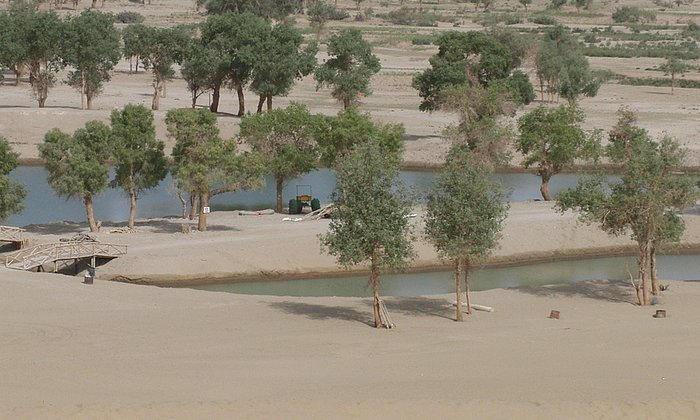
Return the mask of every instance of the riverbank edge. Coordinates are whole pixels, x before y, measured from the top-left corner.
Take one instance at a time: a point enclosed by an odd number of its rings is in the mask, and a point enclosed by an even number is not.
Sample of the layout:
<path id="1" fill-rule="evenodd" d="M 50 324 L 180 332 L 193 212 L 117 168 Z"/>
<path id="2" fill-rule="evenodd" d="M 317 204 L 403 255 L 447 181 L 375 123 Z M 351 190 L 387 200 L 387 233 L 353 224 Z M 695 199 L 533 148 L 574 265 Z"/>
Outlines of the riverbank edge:
<path id="1" fill-rule="evenodd" d="M 145 274 L 141 276 L 125 276 L 117 274 L 101 277 L 102 280 L 141 285 L 164 287 L 187 287 L 231 283 L 283 281 L 287 280 L 331 278 L 368 275 L 369 271 L 363 267 L 346 269 L 336 266 L 307 270 L 283 270 L 229 273 L 200 273 L 185 275 L 159 275 Z M 608 246 L 559 249 L 555 251 L 536 251 L 505 255 L 493 256 L 473 265 L 478 269 L 523 266 L 543 263 L 611 257 L 635 256 L 639 249 L 634 245 Z M 446 260 L 429 260 L 415 261 L 404 273 L 422 273 L 451 270 L 453 265 Z M 686 242 L 665 246 L 660 255 L 686 255 L 700 253 L 700 242 Z M 632 275 L 636 276 L 636 271 L 631 269 Z M 390 275 L 396 272 L 385 272 Z"/>

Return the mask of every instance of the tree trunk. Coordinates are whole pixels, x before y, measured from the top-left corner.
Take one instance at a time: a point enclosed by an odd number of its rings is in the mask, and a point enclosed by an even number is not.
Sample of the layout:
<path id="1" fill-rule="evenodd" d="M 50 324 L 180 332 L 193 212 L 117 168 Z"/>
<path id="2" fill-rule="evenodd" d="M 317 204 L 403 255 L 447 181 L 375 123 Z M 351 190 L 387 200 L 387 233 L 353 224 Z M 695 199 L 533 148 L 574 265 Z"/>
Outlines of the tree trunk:
<path id="1" fill-rule="evenodd" d="M 129 57 L 130 70 L 129 72 L 130 74 L 133 73 L 133 57 Z"/>
<path id="2" fill-rule="evenodd" d="M 84 196 L 84 203 L 86 211 L 87 219 L 89 227 L 91 232 L 98 232 L 98 227 L 94 217 L 94 207 L 92 197 L 93 196 L 89 194 Z"/>
<path id="3" fill-rule="evenodd" d="M 467 314 L 471 314 L 472 312 L 470 301 L 470 292 L 469 277 L 470 263 L 468 258 L 464 258 L 463 263 L 463 269 L 465 284 L 465 294 L 466 298 Z"/>
<path id="4" fill-rule="evenodd" d="M 541 182 L 540 191 L 542 196 L 545 201 L 551 201 L 552 199 L 551 194 L 550 196 L 548 185 L 551 178 L 551 172 L 545 169 L 541 169 L 540 172 Z"/>
<path id="5" fill-rule="evenodd" d="M 218 108 L 220 99 L 220 93 L 221 85 L 219 84 L 214 87 L 212 97 L 212 102 L 210 106 L 210 111 L 215 113 L 218 112 Z"/>
<path id="6" fill-rule="evenodd" d="M 188 215 L 189 220 L 193 220 L 199 206 L 199 196 L 196 194 L 192 193 L 190 196 L 190 212 L 189 217 Z"/>
<path id="7" fill-rule="evenodd" d="M 371 257 L 371 265 L 370 282 L 373 294 L 373 307 L 375 328 L 381 328 L 382 326 L 379 297 L 379 270 L 377 265 L 375 252 Z"/>
<path id="8" fill-rule="evenodd" d="M 265 96 L 261 95 L 259 99 L 258 105 L 257 108 L 257 113 L 261 113 L 262 111 L 263 106 L 265 102 Z"/>
<path id="9" fill-rule="evenodd" d="M 352 104 L 352 101 L 348 98 L 344 98 L 343 101 L 343 105 L 344 109 L 348 109 Z"/>
<path id="10" fill-rule="evenodd" d="M 163 77 L 161 84 L 162 88 L 162 92 L 161 96 L 162 98 L 166 98 L 167 94 L 167 80 L 164 78 Z"/>
<path id="11" fill-rule="evenodd" d="M 21 66 L 22 65 L 16 65 L 13 70 L 15 75 L 15 82 L 14 86 L 19 86 L 20 81 L 22 73 Z"/>
<path id="12" fill-rule="evenodd" d="M 652 244 L 650 247 L 650 265 L 651 287 L 651 293 L 654 295 L 658 295 L 660 292 L 660 285 L 658 279 L 658 274 L 656 260 L 656 247 Z"/>
<path id="13" fill-rule="evenodd" d="M 87 110 L 92 110 L 93 98 L 93 97 L 92 93 L 88 93 L 86 96 L 87 106 Z"/>
<path id="14" fill-rule="evenodd" d="M 461 269 L 460 256 L 454 260 L 454 279 L 455 283 L 456 303 L 456 321 L 463 322 L 461 287 Z"/>
<path id="15" fill-rule="evenodd" d="M 272 110 L 272 95 L 267 95 L 266 99 L 267 107 L 267 111 Z"/>
<path id="16" fill-rule="evenodd" d="M 640 305 L 644 306 L 650 304 L 650 287 L 647 268 L 649 263 L 649 247 L 647 242 L 640 245 L 640 252 L 638 260 L 639 268 L 639 273 L 640 283 L 638 295 L 641 293 Z"/>
<path id="17" fill-rule="evenodd" d="M 197 226 L 198 231 L 202 232 L 207 230 L 207 215 L 204 210 L 204 207 L 209 207 L 209 197 L 208 193 L 201 193 L 200 196 L 200 208 L 198 222 L 198 228 Z"/>
<path id="18" fill-rule="evenodd" d="M 137 203 L 136 191 L 132 189 L 129 193 L 130 203 L 130 211 L 128 223 L 128 228 L 132 229 L 134 228 Z"/>
<path id="19" fill-rule="evenodd" d="M 242 117 L 245 113 L 245 97 L 244 93 L 243 88 L 240 84 L 236 87 L 238 99 L 239 107 L 237 115 L 238 117 Z"/>
<path id="20" fill-rule="evenodd" d="M 196 107 L 198 96 L 196 93 L 197 92 L 192 92 L 191 108 L 193 109 L 197 108 Z"/>
<path id="21" fill-rule="evenodd" d="M 674 94 L 675 76 L 675 74 L 672 73 L 671 76 L 671 92 L 673 96 Z"/>
<path id="22" fill-rule="evenodd" d="M 152 101 L 152 110 L 159 110 L 159 104 L 161 89 L 161 83 L 160 79 L 157 75 L 154 84 L 154 93 Z"/>
<path id="23" fill-rule="evenodd" d="M 276 212 L 278 213 L 282 213 L 283 209 L 283 188 L 284 178 L 280 176 L 276 176 Z"/>
<path id="24" fill-rule="evenodd" d="M 85 86 L 86 84 L 83 71 L 82 73 L 81 71 L 81 89 L 80 93 L 81 97 L 81 110 L 85 110 L 86 108 L 85 97 L 85 93 L 86 89 Z"/>
<path id="25" fill-rule="evenodd" d="M 92 0 L 91 7 L 89 8 L 93 9 L 97 7 L 96 6 L 97 0 Z"/>

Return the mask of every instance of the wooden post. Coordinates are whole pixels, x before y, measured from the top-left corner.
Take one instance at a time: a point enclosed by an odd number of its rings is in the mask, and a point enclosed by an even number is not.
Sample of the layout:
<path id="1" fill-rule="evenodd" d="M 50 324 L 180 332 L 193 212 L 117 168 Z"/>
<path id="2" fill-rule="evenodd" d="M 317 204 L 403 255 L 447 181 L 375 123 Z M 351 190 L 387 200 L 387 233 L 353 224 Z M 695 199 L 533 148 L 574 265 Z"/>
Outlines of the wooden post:
<path id="1" fill-rule="evenodd" d="M 666 310 L 656 310 L 655 314 L 652 316 L 655 318 L 665 318 L 666 316 Z"/>
<path id="2" fill-rule="evenodd" d="M 560 317 L 560 311 L 556 310 L 552 310 L 550 313 L 549 318 L 552 319 L 559 319 Z"/>

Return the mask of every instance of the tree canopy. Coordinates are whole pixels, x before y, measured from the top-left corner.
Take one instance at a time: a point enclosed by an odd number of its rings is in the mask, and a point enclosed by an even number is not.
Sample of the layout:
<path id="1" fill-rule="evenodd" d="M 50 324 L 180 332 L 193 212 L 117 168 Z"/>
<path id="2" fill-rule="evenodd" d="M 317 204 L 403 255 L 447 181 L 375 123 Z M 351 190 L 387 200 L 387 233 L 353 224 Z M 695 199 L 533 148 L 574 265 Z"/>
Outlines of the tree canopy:
<path id="1" fill-rule="evenodd" d="M 0 136 L 0 220 L 4 220 L 13 214 L 21 212 L 23 208 L 23 201 L 27 192 L 24 186 L 14 182 L 10 179 L 9 175 L 19 164 L 18 154 L 13 151 L 8 141 L 4 137 Z"/>
<path id="2" fill-rule="evenodd" d="M 694 182 L 688 177 L 677 175 L 685 152 L 674 139 L 666 136 L 657 142 L 651 139 L 646 131 L 634 126 L 634 119 L 630 119 L 630 113 L 623 109 L 620 120 L 611 134 L 611 144 L 606 148 L 607 156 L 614 162 L 621 164 L 623 173 L 619 181 L 605 181 L 599 177 L 581 181 L 577 187 L 559 194 L 557 206 L 563 211 L 571 209 L 578 211 L 580 219 L 587 223 L 594 223 L 607 233 L 616 236 L 629 233 L 638 245 L 638 281 L 633 282 L 639 305 L 648 305 L 651 301 L 651 295 L 660 293 L 660 287 L 657 277 L 656 252 L 663 244 L 679 241 L 684 229 L 684 222 L 680 215 L 683 208 L 694 203 L 698 196 Z"/>
<path id="3" fill-rule="evenodd" d="M 339 111 L 338 116 L 320 116 L 316 126 L 315 136 L 319 147 L 321 165 L 333 168 L 347 156 L 357 144 L 367 142 L 375 139 L 384 153 L 399 155 L 403 148 L 402 138 L 404 133 L 404 127 L 400 124 L 376 125 L 368 113 L 361 113 L 355 106 Z"/>
<path id="4" fill-rule="evenodd" d="M 399 179 L 399 156 L 383 153 L 379 143 L 375 139 L 356 145 L 352 153 L 337 168 L 337 183 L 331 197 L 337 208 L 331 219 L 328 232 L 320 237 L 323 250 L 336 257 L 339 264 L 348 267 L 367 262 L 370 270 L 369 283 L 373 293 L 374 323 L 377 328 L 387 324 L 381 315 L 379 292 L 381 271 L 404 269 L 413 255 L 412 244 L 412 230 L 408 216 L 411 210 L 411 199 Z"/>
<path id="5" fill-rule="evenodd" d="M 466 296 L 467 312 L 471 314 L 468 277 L 471 264 L 475 258 L 485 257 L 496 247 L 508 207 L 504 202 L 506 197 L 500 184 L 490 181 L 489 177 L 490 171 L 472 153 L 467 144 L 454 144 L 448 153 L 445 165 L 436 182 L 435 187 L 428 197 L 425 231 L 427 237 L 434 245 L 440 256 L 453 261 L 457 306 L 456 319 L 462 321 L 461 294 L 461 276 L 463 273 Z"/>
<path id="6" fill-rule="evenodd" d="M 72 66 L 74 70 L 69 73 L 68 84 L 81 92 L 81 109 L 91 109 L 93 99 L 102 91 L 103 83 L 110 80 L 110 72 L 121 58 L 120 49 L 120 34 L 114 26 L 113 16 L 96 11 L 86 10 L 79 15 L 71 18 L 66 22 L 66 29 L 63 38 L 63 50 L 61 54 L 64 64 Z"/>
<path id="7" fill-rule="evenodd" d="M 317 82 L 317 89 L 326 86 L 331 87 L 333 97 L 343 103 L 343 107 L 346 109 L 356 102 L 360 96 L 367 96 L 371 93 L 369 88 L 372 76 L 380 71 L 381 67 L 379 60 L 372 52 L 371 45 L 363 39 L 361 30 L 353 28 L 349 28 L 331 36 L 328 42 L 328 53 L 330 58 L 317 68 L 314 77 Z"/>
<path id="8" fill-rule="evenodd" d="M 93 197 L 107 187 L 109 171 L 108 162 L 110 155 L 110 143 L 111 131 L 109 127 L 100 121 L 88 121 L 84 127 L 77 130 L 72 136 L 57 129 L 53 129 L 46 133 L 43 143 L 38 146 L 40 156 L 48 173 L 48 183 L 59 196 L 78 197 L 83 200 L 86 210 L 87 219 L 91 232 L 97 232 L 99 228 L 94 216 Z"/>
<path id="9" fill-rule="evenodd" d="M 220 137 L 215 115 L 204 109 L 171 109 L 166 116 L 168 134 L 176 140 L 172 153 L 173 160 L 172 171 L 177 180 L 177 187 L 198 197 L 199 207 L 198 230 L 205 231 L 208 226 L 204 208 L 209 206 L 209 198 L 219 194 L 262 186 L 263 166 L 255 154 L 238 154 L 236 141 L 232 139 L 225 140 Z"/>
<path id="10" fill-rule="evenodd" d="M 588 136 L 580 126 L 584 118 L 584 114 L 581 109 L 571 105 L 563 105 L 556 108 L 548 108 L 541 105 L 519 119 L 520 134 L 515 148 L 524 155 L 523 166 L 528 167 L 536 164 L 538 174 L 542 180 L 540 191 L 544 200 L 552 200 L 548 187 L 551 177 L 571 165 L 578 159 L 596 160 L 600 153 L 600 140 L 596 133 Z"/>
<path id="11" fill-rule="evenodd" d="M 144 191 L 155 187 L 164 179 L 168 172 L 167 163 L 164 153 L 164 143 L 155 137 L 155 128 L 153 124 L 153 112 L 140 105 L 128 104 L 121 110 L 114 110 L 111 115 L 111 124 L 112 128 L 111 145 L 112 153 L 116 166 L 115 176 L 110 185 L 122 188 L 130 198 L 130 212 L 128 222 L 128 227 L 133 228 L 139 195 Z"/>
<path id="12" fill-rule="evenodd" d="M 240 125 L 240 138 L 248 144 L 254 152 L 260 155 L 264 161 L 267 169 L 275 179 L 276 185 L 276 211 L 281 214 L 283 207 L 283 199 L 282 194 L 285 183 L 289 180 L 315 169 L 318 159 L 318 148 L 315 138 L 315 119 L 304 105 L 293 103 L 286 108 L 269 111 L 265 113 L 248 116 L 243 118 Z"/>

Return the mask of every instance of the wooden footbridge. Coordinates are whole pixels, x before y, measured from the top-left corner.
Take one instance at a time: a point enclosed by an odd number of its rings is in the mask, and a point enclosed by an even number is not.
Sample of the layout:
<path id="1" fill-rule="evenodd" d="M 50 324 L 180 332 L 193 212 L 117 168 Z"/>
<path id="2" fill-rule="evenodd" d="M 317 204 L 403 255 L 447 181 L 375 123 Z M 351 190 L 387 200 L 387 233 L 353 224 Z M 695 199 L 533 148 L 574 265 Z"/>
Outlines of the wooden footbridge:
<path id="1" fill-rule="evenodd" d="M 7 256 L 5 264 L 7 268 L 22 270 L 43 269 L 44 264 L 53 263 L 54 271 L 57 271 L 58 261 L 76 261 L 89 258 L 91 261 L 90 267 L 95 267 L 96 258 L 104 258 L 111 259 L 126 254 L 127 250 L 127 246 L 82 240 L 70 240 L 60 242 L 40 244 L 22 249 Z"/>
<path id="2" fill-rule="evenodd" d="M 25 243 L 24 234 L 25 230 L 17 227 L 4 226 L 0 226 L 0 242 L 8 242 L 12 243 L 21 248 Z"/>

